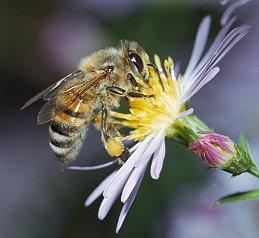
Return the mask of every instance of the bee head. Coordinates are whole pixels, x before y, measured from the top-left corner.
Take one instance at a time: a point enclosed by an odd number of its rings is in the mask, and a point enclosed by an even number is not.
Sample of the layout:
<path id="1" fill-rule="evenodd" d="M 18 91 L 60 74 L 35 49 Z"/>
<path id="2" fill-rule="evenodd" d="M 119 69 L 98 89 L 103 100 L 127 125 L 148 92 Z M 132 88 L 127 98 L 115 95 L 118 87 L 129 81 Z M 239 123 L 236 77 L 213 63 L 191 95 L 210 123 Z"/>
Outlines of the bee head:
<path id="1" fill-rule="evenodd" d="M 147 79 L 148 75 L 148 70 L 147 66 L 148 62 L 148 58 L 145 51 L 141 48 L 137 42 L 132 41 L 121 41 L 121 48 L 124 55 L 124 57 L 127 61 L 128 65 L 130 66 L 130 70 L 134 76 L 136 76 L 143 79 L 144 81 Z"/>

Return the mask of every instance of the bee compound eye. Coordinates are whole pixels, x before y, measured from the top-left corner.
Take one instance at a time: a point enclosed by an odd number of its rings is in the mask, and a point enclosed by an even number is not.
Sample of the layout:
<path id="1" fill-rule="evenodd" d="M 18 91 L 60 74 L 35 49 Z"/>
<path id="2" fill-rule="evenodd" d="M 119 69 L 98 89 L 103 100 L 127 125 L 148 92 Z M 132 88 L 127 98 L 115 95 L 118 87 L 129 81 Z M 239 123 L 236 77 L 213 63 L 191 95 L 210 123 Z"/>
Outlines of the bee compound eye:
<path id="1" fill-rule="evenodd" d="M 138 54 L 134 53 L 130 53 L 129 56 L 129 58 L 131 62 L 137 69 L 140 74 L 143 70 L 143 62 L 141 58 Z"/>

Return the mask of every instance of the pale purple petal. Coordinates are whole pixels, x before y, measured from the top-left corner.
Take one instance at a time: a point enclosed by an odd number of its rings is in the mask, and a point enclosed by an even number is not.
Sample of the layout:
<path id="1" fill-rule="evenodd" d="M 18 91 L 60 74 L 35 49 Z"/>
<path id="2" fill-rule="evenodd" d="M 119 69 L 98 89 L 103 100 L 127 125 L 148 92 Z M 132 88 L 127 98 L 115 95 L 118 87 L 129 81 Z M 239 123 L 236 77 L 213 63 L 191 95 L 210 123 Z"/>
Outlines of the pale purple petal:
<path id="1" fill-rule="evenodd" d="M 116 229 L 116 233 L 118 233 L 123 223 L 130 208 L 136 196 L 142 181 L 144 174 L 144 172 L 141 177 L 138 181 L 132 192 L 127 200 L 123 206 L 123 207 L 120 214 L 117 224 Z"/>
<path id="2" fill-rule="evenodd" d="M 174 79 L 179 76 L 181 67 L 181 63 L 177 62 L 175 62 L 174 66 L 171 67 L 173 67 L 171 71 L 172 73 L 171 78 Z"/>
<path id="3" fill-rule="evenodd" d="M 182 99 L 181 103 L 185 103 L 186 102 L 202 88 L 210 81 L 219 73 L 220 69 L 219 67 L 214 67 L 216 68 L 212 68 L 208 73 L 196 87 L 196 88 L 193 89 L 186 97 Z"/>
<path id="4" fill-rule="evenodd" d="M 129 152 L 132 153 L 140 146 L 140 143 L 137 143 L 129 149 Z"/>
<path id="5" fill-rule="evenodd" d="M 159 148 L 161 143 L 164 138 L 165 131 L 163 130 L 162 130 L 157 133 L 146 147 L 146 149 L 139 159 L 139 161 L 138 159 L 134 165 L 134 167 L 137 167 L 148 162 L 151 158 L 151 157 L 155 151 Z"/>
<path id="6" fill-rule="evenodd" d="M 230 28 L 233 24 L 235 22 L 236 18 L 233 17 L 219 32 L 216 37 L 209 49 L 200 62 L 197 66 L 188 80 L 193 81 L 194 81 L 194 78 L 200 71 L 209 60 L 212 56 L 217 50 L 219 46 L 223 40 L 226 36 Z"/>
<path id="7" fill-rule="evenodd" d="M 85 205 L 86 207 L 90 205 L 100 196 L 101 196 L 104 190 L 111 180 L 112 178 L 116 173 L 116 171 L 115 171 L 112 173 L 101 182 L 96 188 L 88 197 L 85 202 Z"/>
<path id="8" fill-rule="evenodd" d="M 249 26 L 244 25 L 233 29 L 226 37 L 224 42 L 223 40 L 219 48 L 212 59 L 210 64 L 210 68 L 214 67 L 226 54 L 229 50 L 233 48 L 249 31 L 251 27 Z"/>
<path id="9" fill-rule="evenodd" d="M 211 46 L 205 55 L 197 66 L 193 71 L 189 78 L 185 77 L 184 75 L 182 79 L 184 81 L 188 81 L 188 84 L 185 83 L 185 87 L 182 89 L 185 91 L 187 91 L 192 85 L 196 81 L 197 77 L 201 71 L 204 70 L 204 66 L 208 63 L 213 55 L 217 50 L 220 44 L 225 37 L 231 26 L 232 26 L 236 19 L 234 18 L 232 18 L 220 31 L 217 35 Z"/>
<path id="10" fill-rule="evenodd" d="M 151 177 L 154 179 L 158 179 L 160 175 L 160 173 L 162 169 L 165 156 L 165 150 L 166 152 L 165 145 L 165 140 L 163 140 L 163 141 L 160 146 L 160 147 L 154 154 L 152 161 L 150 173 L 151 173 Z"/>
<path id="11" fill-rule="evenodd" d="M 145 172 L 147 165 L 148 164 L 143 164 L 143 165 L 133 169 L 133 170 L 125 186 L 124 187 L 121 198 L 121 202 L 123 202 L 123 203 L 128 199 L 134 188 L 138 182 L 142 177 Z"/>
<path id="12" fill-rule="evenodd" d="M 210 16 L 206 16 L 201 22 L 197 32 L 195 41 L 193 49 L 190 60 L 185 72 L 184 77 L 188 79 L 190 75 L 193 71 L 199 61 L 202 54 L 206 45 L 208 37 L 211 21 L 211 20 Z M 187 83 L 188 82 L 183 82 L 183 84 Z"/>
<path id="13" fill-rule="evenodd" d="M 189 108 L 189 109 L 178 114 L 179 115 L 175 118 L 178 119 L 191 115 L 192 113 L 193 115 L 194 109 L 193 108 Z"/>
<path id="14" fill-rule="evenodd" d="M 118 159 L 115 159 L 115 160 L 102 164 L 94 166 L 86 166 L 82 167 L 76 166 L 71 166 L 66 169 L 77 170 L 85 170 L 87 171 L 92 170 L 96 170 L 111 166 L 112 165 L 118 162 Z"/>
<path id="15" fill-rule="evenodd" d="M 122 191 L 123 188 L 128 178 L 128 176 L 126 177 L 124 177 L 120 182 L 117 187 L 110 196 L 106 197 L 104 197 L 102 202 L 99 208 L 98 213 L 98 218 L 101 220 L 103 220 L 106 216 L 114 203 L 117 199 Z"/>
<path id="16" fill-rule="evenodd" d="M 130 174 L 137 160 L 139 160 L 141 156 L 146 149 L 147 146 L 154 135 L 152 134 L 148 136 L 143 140 L 144 141 L 139 142 L 139 146 L 128 159 L 125 163 L 118 171 L 115 176 L 105 190 L 103 194 L 104 197 L 107 197 L 111 195 L 116 188 L 117 188 L 121 181 L 122 180 Z"/>
<path id="17" fill-rule="evenodd" d="M 193 92 L 197 86 L 198 85 L 203 81 L 201 85 L 205 86 L 204 82 L 208 82 L 212 79 L 211 77 L 209 81 L 208 78 L 204 81 L 203 80 L 215 66 L 224 56 L 231 48 L 247 34 L 250 28 L 249 26 L 242 26 L 234 29 L 218 44 L 218 48 L 215 49 L 215 51 L 207 61 L 202 67 L 198 73 L 191 79 L 192 83 L 190 84 L 188 88 L 185 89 L 182 96 L 182 102 L 185 102 L 186 100 L 191 98 L 194 94 Z M 217 72 L 217 70 L 213 70 L 212 75 Z M 196 67 L 200 67 L 199 65 Z M 201 89 L 201 87 L 198 88 Z"/>
<path id="18" fill-rule="evenodd" d="M 245 4 L 251 0 L 240 0 L 230 5 L 229 6 L 226 10 L 222 16 L 220 21 L 221 23 L 221 25 L 225 25 L 229 20 L 230 18 L 235 12 L 237 8 Z M 222 3 L 226 3 L 225 1 Z"/>
<path id="19" fill-rule="evenodd" d="M 224 5 L 230 1 L 231 0 L 219 0 L 220 2 L 220 4 Z"/>

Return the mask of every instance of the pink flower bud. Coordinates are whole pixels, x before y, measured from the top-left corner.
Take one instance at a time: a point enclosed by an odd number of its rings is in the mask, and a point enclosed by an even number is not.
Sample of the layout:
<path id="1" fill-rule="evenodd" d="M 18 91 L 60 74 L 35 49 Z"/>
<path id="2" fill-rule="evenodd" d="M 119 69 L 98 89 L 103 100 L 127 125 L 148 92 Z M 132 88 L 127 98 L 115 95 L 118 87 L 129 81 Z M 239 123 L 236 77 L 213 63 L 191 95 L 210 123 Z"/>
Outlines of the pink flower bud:
<path id="1" fill-rule="evenodd" d="M 220 169 L 224 168 L 231 158 L 236 157 L 236 151 L 235 146 L 233 142 L 229 137 L 219 134 L 211 132 L 206 133 L 202 132 L 204 133 L 201 133 L 201 138 L 197 140 L 189 145 L 189 149 L 198 154 L 201 158 L 203 161 L 205 163 L 212 167 L 220 168 Z"/>

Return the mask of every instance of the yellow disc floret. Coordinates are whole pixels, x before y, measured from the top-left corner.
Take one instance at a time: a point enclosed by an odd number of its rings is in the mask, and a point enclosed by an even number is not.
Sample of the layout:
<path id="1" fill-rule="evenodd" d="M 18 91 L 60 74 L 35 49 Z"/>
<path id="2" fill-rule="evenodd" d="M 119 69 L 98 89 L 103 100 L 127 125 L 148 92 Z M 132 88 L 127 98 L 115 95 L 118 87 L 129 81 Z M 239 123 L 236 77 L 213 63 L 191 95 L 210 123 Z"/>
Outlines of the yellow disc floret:
<path id="1" fill-rule="evenodd" d="M 152 95 L 151 97 L 129 98 L 129 113 L 127 114 L 115 112 L 110 112 L 114 119 L 114 123 L 133 129 L 127 139 L 136 140 L 138 141 L 143 139 L 152 132 L 157 132 L 162 129 L 166 131 L 174 122 L 178 118 L 180 113 L 185 110 L 185 106 L 181 105 L 180 102 L 179 84 L 174 74 L 174 69 L 173 60 L 169 57 L 164 63 L 165 70 L 163 70 L 159 57 L 155 55 L 155 61 L 156 67 L 149 66 L 149 80 L 147 84 L 136 78 L 140 86 L 141 93 L 148 95 Z"/>

